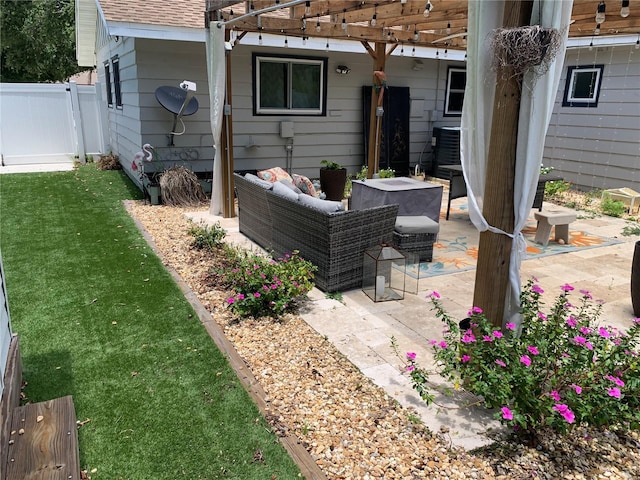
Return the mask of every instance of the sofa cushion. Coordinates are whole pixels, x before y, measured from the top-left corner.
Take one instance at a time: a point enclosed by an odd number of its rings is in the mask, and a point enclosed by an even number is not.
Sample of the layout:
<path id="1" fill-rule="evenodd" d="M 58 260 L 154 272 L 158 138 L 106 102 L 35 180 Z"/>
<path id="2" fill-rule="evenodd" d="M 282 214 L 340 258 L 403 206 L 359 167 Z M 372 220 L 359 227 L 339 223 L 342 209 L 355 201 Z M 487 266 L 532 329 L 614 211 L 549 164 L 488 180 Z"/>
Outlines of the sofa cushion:
<path id="1" fill-rule="evenodd" d="M 439 224 L 427 216 L 397 216 L 395 224 L 395 230 L 400 233 L 409 234 L 415 234 L 428 233 L 437 234 L 439 231 Z"/>
<path id="2" fill-rule="evenodd" d="M 272 189 L 273 193 L 293 201 L 298 201 L 299 195 L 305 195 L 294 192 L 290 187 L 285 185 L 286 182 L 279 182 L 274 183 Z"/>
<path id="3" fill-rule="evenodd" d="M 316 197 L 316 192 L 312 182 L 305 176 L 300 175 L 296 174 L 292 174 L 294 185 L 298 187 L 302 192 L 313 197 Z"/>
<path id="4" fill-rule="evenodd" d="M 310 196 L 302 192 L 298 197 L 299 202 L 304 205 L 321 211 L 325 213 L 334 213 L 339 212 L 344 210 L 344 206 L 342 202 L 325 200 Z"/>
<path id="5" fill-rule="evenodd" d="M 248 173 L 243 177 L 247 180 L 258 185 L 262 186 L 266 189 L 270 189 L 274 186 L 271 182 L 264 180 L 250 173 Z"/>
<path id="6" fill-rule="evenodd" d="M 285 180 L 281 180 L 277 182 L 293 191 L 297 195 L 305 192 L 303 192 L 295 185 Z"/>
<path id="7" fill-rule="evenodd" d="M 264 180 L 274 183 L 281 180 L 285 180 L 292 184 L 293 184 L 293 179 L 285 170 L 280 167 L 274 167 L 269 169 L 260 171 L 257 172 L 258 177 Z"/>

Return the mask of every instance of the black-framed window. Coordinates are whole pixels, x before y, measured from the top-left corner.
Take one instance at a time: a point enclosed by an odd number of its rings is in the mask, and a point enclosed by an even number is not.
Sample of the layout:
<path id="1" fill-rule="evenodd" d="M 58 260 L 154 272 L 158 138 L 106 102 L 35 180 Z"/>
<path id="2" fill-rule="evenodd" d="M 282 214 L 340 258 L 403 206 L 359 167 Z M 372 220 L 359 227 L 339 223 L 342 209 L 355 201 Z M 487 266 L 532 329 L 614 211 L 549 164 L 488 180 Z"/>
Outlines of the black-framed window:
<path id="1" fill-rule="evenodd" d="M 462 113 L 462 109 L 466 84 L 466 70 L 463 68 L 453 67 L 449 67 L 447 74 L 447 85 L 445 97 L 444 116 L 460 116 Z"/>
<path id="2" fill-rule="evenodd" d="M 568 66 L 563 101 L 563 107 L 597 107 L 599 98 L 603 74 L 604 65 L 599 65 L 577 66 Z"/>
<path id="3" fill-rule="evenodd" d="M 288 57 L 260 54 L 253 54 L 253 79 L 254 115 L 298 115 L 321 116 L 326 115 L 327 59 L 314 57 Z"/>
<path id="4" fill-rule="evenodd" d="M 111 71 L 109 62 L 108 61 L 104 63 L 105 83 L 105 88 L 107 104 L 109 107 L 113 107 L 112 87 L 111 78 Z"/>
<path id="5" fill-rule="evenodd" d="M 114 56 L 111 60 L 113 71 L 113 82 L 114 86 L 115 102 L 116 108 L 122 108 L 123 104 L 122 103 L 121 84 L 120 77 L 119 60 L 118 56 Z"/>

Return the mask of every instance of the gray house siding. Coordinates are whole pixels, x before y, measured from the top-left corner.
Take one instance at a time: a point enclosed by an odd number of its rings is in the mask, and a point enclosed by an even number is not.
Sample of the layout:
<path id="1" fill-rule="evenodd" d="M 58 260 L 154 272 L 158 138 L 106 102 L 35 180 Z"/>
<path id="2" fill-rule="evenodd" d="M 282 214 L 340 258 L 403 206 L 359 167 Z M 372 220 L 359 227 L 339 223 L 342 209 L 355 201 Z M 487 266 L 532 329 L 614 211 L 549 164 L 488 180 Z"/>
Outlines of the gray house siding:
<path id="1" fill-rule="evenodd" d="M 640 54 L 632 45 L 594 48 L 590 52 L 588 48 L 569 50 L 566 55 L 564 71 L 545 143 L 543 164 L 551 167 L 567 181 L 571 181 L 576 188 L 586 190 L 628 187 L 640 192 Z M 562 106 L 568 66 L 587 66 L 604 64 L 603 77 L 598 105 L 592 108 Z"/>

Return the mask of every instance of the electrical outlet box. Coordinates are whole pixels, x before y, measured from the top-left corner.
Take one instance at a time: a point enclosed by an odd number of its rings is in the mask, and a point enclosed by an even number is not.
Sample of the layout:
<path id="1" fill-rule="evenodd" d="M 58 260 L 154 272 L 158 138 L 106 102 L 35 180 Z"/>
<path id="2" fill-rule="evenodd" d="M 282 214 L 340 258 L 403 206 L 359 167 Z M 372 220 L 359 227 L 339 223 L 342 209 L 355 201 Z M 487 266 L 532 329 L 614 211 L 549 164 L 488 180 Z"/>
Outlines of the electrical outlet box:
<path id="1" fill-rule="evenodd" d="M 293 138 L 294 136 L 294 123 L 289 121 L 284 121 L 280 122 L 280 134 L 281 138 Z"/>

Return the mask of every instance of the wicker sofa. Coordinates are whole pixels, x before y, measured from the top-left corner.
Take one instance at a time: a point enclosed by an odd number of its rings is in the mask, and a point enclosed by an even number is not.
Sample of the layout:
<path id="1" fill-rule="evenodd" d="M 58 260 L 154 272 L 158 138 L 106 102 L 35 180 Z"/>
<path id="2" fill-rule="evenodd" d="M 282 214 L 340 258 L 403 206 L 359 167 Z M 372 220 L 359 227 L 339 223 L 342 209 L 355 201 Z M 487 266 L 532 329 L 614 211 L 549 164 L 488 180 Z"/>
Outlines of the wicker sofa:
<path id="1" fill-rule="evenodd" d="M 301 256 L 318 267 L 315 277 L 315 285 L 323 291 L 332 292 L 358 288 L 362 285 L 362 267 L 364 250 L 371 246 L 392 241 L 398 205 L 389 205 L 362 210 L 327 213 L 283 197 L 234 173 L 235 184 L 238 201 L 239 227 L 240 232 L 277 257 L 298 249 Z"/>

